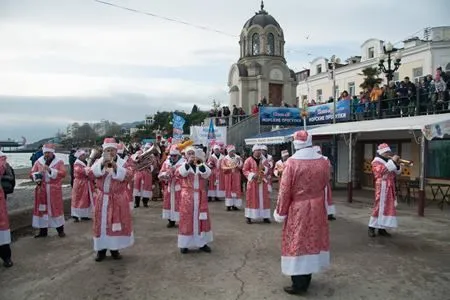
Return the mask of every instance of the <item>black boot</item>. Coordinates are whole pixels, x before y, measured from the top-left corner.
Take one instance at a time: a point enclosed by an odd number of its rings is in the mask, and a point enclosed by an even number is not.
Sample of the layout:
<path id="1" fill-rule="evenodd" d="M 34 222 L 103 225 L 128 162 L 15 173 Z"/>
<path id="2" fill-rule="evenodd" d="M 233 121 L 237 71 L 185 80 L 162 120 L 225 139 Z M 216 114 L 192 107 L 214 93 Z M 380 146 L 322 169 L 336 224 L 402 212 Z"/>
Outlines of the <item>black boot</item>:
<path id="1" fill-rule="evenodd" d="M 231 206 L 227 206 L 227 211 L 231 211 L 232 207 Z"/>
<path id="2" fill-rule="evenodd" d="M 177 222 L 170 220 L 169 219 L 167 226 L 167 228 L 171 228 L 175 227 L 175 223 Z"/>
<path id="3" fill-rule="evenodd" d="M 252 219 L 250 218 L 246 218 L 246 223 L 248 224 L 252 224 Z"/>
<path id="4" fill-rule="evenodd" d="M 208 197 L 208 202 L 212 202 L 212 197 Z"/>
<path id="5" fill-rule="evenodd" d="M 371 237 L 376 237 L 375 228 L 371 227 L 369 227 L 368 232 L 368 236 Z"/>
<path id="6" fill-rule="evenodd" d="M 188 248 L 180 248 L 180 252 L 183 254 L 187 254 L 188 252 Z"/>
<path id="7" fill-rule="evenodd" d="M 328 220 L 331 221 L 336 220 L 335 216 L 333 214 L 329 214 L 331 215 L 328 215 Z"/>
<path id="8" fill-rule="evenodd" d="M 84 218 L 80 218 L 85 221 L 89 221 L 92 219 L 88 217 L 82 217 Z"/>
<path id="9" fill-rule="evenodd" d="M 263 222 L 269 224 L 271 223 L 271 220 L 268 218 L 264 218 Z"/>
<path id="10" fill-rule="evenodd" d="M 56 229 L 58 233 L 58 236 L 61 238 L 65 237 L 66 235 L 64 231 L 64 226 L 64 225 L 57 228 Z"/>
<path id="11" fill-rule="evenodd" d="M 215 197 L 215 201 L 219 201 L 221 200 L 217 197 Z"/>
<path id="12" fill-rule="evenodd" d="M 211 249 L 208 245 L 204 245 L 204 246 L 200 248 L 200 250 L 207 253 L 211 253 Z"/>
<path id="13" fill-rule="evenodd" d="M 39 232 L 38 234 L 34 236 L 34 238 L 38 238 L 47 237 L 48 235 L 48 229 L 46 228 L 41 228 L 40 227 Z"/>
<path id="14" fill-rule="evenodd" d="M 149 198 L 144 198 L 142 199 L 143 203 L 144 208 L 145 207 L 149 207 L 148 202 L 149 204 Z"/>
<path id="15" fill-rule="evenodd" d="M 284 290 L 287 293 L 293 295 L 302 295 L 306 294 L 306 293 L 311 281 L 311 274 L 307 275 L 299 275 L 291 276 L 292 284 L 292 286 L 285 287 Z"/>
<path id="16" fill-rule="evenodd" d="M 80 222 L 80 218 L 76 217 L 73 217 L 75 223 L 76 221 L 76 223 Z"/>
<path id="17" fill-rule="evenodd" d="M 384 229 L 378 229 L 378 234 L 381 236 L 387 237 L 391 237 L 391 234 L 389 233 Z"/>
<path id="18" fill-rule="evenodd" d="M 116 260 L 118 260 L 122 259 L 122 257 L 119 251 L 117 250 L 110 250 L 112 258 Z"/>
<path id="19" fill-rule="evenodd" d="M 134 208 L 136 208 L 140 207 L 140 197 L 139 196 L 135 196 L 135 203 Z"/>
<path id="20" fill-rule="evenodd" d="M 103 250 L 101 250 L 97 252 L 97 257 L 96 255 L 95 261 L 99 262 L 103 261 L 106 257 L 106 254 L 107 250 L 105 249 Z"/>
<path id="21" fill-rule="evenodd" d="M 239 208 L 235 206 L 232 206 L 232 210 L 237 211 L 239 211 Z"/>
<path id="22" fill-rule="evenodd" d="M 9 268 L 13 266 L 13 262 L 11 260 L 11 251 L 10 246 L 9 244 L 5 244 L 0 246 L 0 258 L 4 261 L 3 264 L 4 267 Z"/>

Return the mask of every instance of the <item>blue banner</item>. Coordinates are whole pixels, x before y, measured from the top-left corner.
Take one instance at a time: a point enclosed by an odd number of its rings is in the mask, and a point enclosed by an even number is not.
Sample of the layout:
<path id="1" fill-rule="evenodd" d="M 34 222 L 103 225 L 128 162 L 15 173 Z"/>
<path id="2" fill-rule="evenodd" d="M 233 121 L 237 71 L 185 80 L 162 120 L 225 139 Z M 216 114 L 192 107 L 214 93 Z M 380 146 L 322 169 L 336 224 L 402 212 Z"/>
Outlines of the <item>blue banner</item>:
<path id="1" fill-rule="evenodd" d="M 312 125 L 317 124 L 333 123 L 333 109 L 334 103 L 325 103 L 327 104 L 315 105 L 317 106 L 308 107 L 307 112 L 308 110 L 307 125 L 310 124 Z M 351 115 L 350 106 L 350 100 L 340 100 L 342 101 L 337 101 L 336 106 L 336 122 L 348 121 Z"/>
<path id="2" fill-rule="evenodd" d="M 303 126 L 303 121 L 301 114 L 302 109 L 289 107 L 259 107 L 259 116 L 261 125 L 273 125 L 296 126 Z M 307 115 L 306 125 L 324 124 L 333 122 L 333 103 L 328 103 L 309 107 L 307 108 L 308 116 Z M 346 100 L 336 102 L 336 122 L 348 121 L 350 118 L 350 101 Z"/>
<path id="3" fill-rule="evenodd" d="M 212 141 L 216 139 L 215 131 L 214 128 L 213 121 L 211 118 L 210 123 L 207 137 L 208 141 Z"/>
<path id="4" fill-rule="evenodd" d="M 286 125 L 299 126 L 302 124 L 302 120 L 300 116 L 300 108 L 282 107 L 268 107 L 260 106 L 259 111 L 260 125 Z"/>
<path id="5" fill-rule="evenodd" d="M 183 134 L 184 132 L 183 127 L 185 123 L 186 122 L 184 118 L 174 113 L 173 114 L 173 122 L 172 120 L 173 126 L 173 139 L 177 141 L 178 141 L 183 139 Z"/>

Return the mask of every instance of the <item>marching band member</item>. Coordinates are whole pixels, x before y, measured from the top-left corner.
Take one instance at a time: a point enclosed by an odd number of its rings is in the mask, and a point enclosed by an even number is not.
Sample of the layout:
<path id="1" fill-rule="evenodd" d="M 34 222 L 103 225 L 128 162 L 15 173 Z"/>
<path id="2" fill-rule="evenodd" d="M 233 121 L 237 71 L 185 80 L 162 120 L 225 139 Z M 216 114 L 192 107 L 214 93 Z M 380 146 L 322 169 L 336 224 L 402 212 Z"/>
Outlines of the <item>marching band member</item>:
<path id="1" fill-rule="evenodd" d="M 289 154 L 288 150 L 282 150 L 281 155 L 281 159 L 276 162 L 274 170 L 274 175 L 278 178 L 280 178 L 282 173 L 284 169 L 284 165 L 288 158 L 289 158 Z"/>
<path id="2" fill-rule="evenodd" d="M 325 188 L 329 181 L 330 175 L 328 162 L 312 148 L 312 137 L 305 130 L 294 133 L 294 146 L 297 151 L 286 161 L 280 185 L 277 204 L 274 214 L 274 219 L 278 222 L 284 222 L 282 234 L 282 252 L 281 265 L 282 273 L 291 277 L 292 285 L 284 288 L 285 292 L 298 295 L 305 294 L 310 284 L 312 273 L 317 273 L 322 269 L 329 266 L 330 255 L 329 250 L 329 233 L 324 194 Z"/>
<path id="3" fill-rule="evenodd" d="M 96 161 L 92 167 L 92 172 L 96 179 L 97 186 L 99 191 L 96 197 L 94 213 L 93 226 L 94 238 L 93 236 L 94 250 L 98 252 L 95 260 L 99 262 L 105 259 L 107 250 L 110 250 L 113 259 L 122 259 L 119 250 L 134 245 L 134 239 L 130 208 L 126 188 L 127 182 L 126 178 L 132 174 L 131 168 L 125 168 L 126 161 L 117 156 L 117 144 L 114 138 L 105 138 L 102 146 L 104 153 L 103 157 Z"/>
<path id="4" fill-rule="evenodd" d="M 378 229 L 378 234 L 382 236 L 391 236 L 386 230 L 386 228 L 397 228 L 396 207 L 396 197 L 395 180 L 397 175 L 401 174 L 401 167 L 399 163 L 400 156 L 393 154 L 388 144 L 384 143 L 378 146 L 377 155 L 372 162 L 372 171 L 374 175 L 375 183 L 375 200 L 373 210 L 369 222 L 369 228 L 368 233 L 370 237 L 376 237 L 375 229 Z"/>
<path id="5" fill-rule="evenodd" d="M 187 253 L 189 248 L 198 248 L 202 251 L 209 253 L 211 249 L 207 244 L 213 241 L 213 237 L 211 227 L 210 215 L 208 209 L 208 204 L 206 190 L 206 181 L 210 175 L 211 171 L 208 166 L 204 163 L 206 156 L 202 149 L 195 149 L 189 146 L 186 150 L 187 161 L 177 168 L 177 174 L 181 179 L 180 221 L 179 222 L 178 245 L 182 254 Z"/>
<path id="6" fill-rule="evenodd" d="M 44 144 L 43 149 L 44 155 L 38 159 L 32 167 L 30 176 L 35 183 L 37 183 L 35 190 L 35 195 L 33 217 L 32 224 L 34 228 L 39 228 L 39 234 L 35 235 L 35 238 L 46 237 L 48 234 L 48 228 L 56 228 L 59 237 L 65 237 L 64 228 L 65 221 L 64 216 L 64 210 L 62 190 L 62 182 L 66 175 L 66 169 L 63 161 L 55 156 L 56 145 L 52 144 Z"/>
<path id="7" fill-rule="evenodd" d="M 74 164 L 74 181 L 71 198 L 71 216 L 76 220 L 74 221 L 79 223 L 80 219 L 86 220 L 90 220 L 92 212 L 94 187 L 92 183 L 93 176 L 91 172 L 89 167 L 87 167 L 87 153 L 83 150 L 77 150 L 75 153 L 76 160 Z"/>
<path id="8" fill-rule="evenodd" d="M 331 220 L 336 220 L 335 215 L 336 211 L 335 209 L 335 205 L 333 204 L 331 183 L 329 182 L 326 187 L 325 192 L 325 203 L 327 211 L 328 216 L 328 220 L 333 221 Z M 331 174 L 332 166 L 330 160 L 325 156 L 322 155 L 322 151 L 320 146 L 317 145 L 313 147 L 314 151 L 322 156 L 329 164 L 330 172 Z"/>
<path id="9" fill-rule="evenodd" d="M 177 145 L 171 145 L 169 152 L 169 158 L 163 163 L 158 177 L 163 185 L 163 207 L 162 218 L 168 220 L 167 228 L 173 228 L 180 218 L 179 213 L 179 208 L 181 196 L 181 185 L 180 178 L 175 175 L 176 169 L 184 164 L 185 160 L 182 158 L 180 150 Z"/>
<path id="10" fill-rule="evenodd" d="M 152 174 L 154 167 L 153 165 L 149 165 L 149 166 L 141 170 L 135 170 L 134 175 L 133 194 L 135 201 L 134 207 L 136 208 L 140 207 L 141 197 L 144 207 L 148 207 L 148 201 L 152 198 L 153 194 Z M 144 151 L 141 151 L 135 158 L 135 163 L 139 162 L 139 155 L 151 148 L 151 144 L 147 143 L 144 148 Z"/>
<path id="11" fill-rule="evenodd" d="M 227 208 L 227 211 L 238 210 L 242 205 L 242 201 L 241 197 L 242 193 L 241 186 L 241 171 L 243 164 L 242 160 L 236 153 L 235 145 L 228 145 L 226 149 L 227 149 L 228 154 L 223 158 L 221 166 L 224 173 L 225 189 L 225 204 Z"/>
<path id="12" fill-rule="evenodd" d="M 11 259 L 11 247 L 10 249 L 11 238 L 7 208 L 6 197 L 6 193 L 3 189 L 0 183 L 0 257 L 3 261 L 3 266 L 7 268 L 12 267 L 13 263 Z M 0 179 L 6 179 L 8 175 L 12 181 L 13 177 L 14 179 L 13 174 L 8 174 L 7 170 L 8 166 L 7 159 L 6 155 L 0 150 Z"/>
<path id="13" fill-rule="evenodd" d="M 208 167 L 211 169 L 211 175 L 209 179 L 208 197 L 211 201 L 213 197 L 217 202 L 221 198 L 225 197 L 224 179 L 222 170 L 220 166 L 222 161 L 224 157 L 221 153 L 221 148 L 217 143 L 213 147 L 213 153 L 209 158 L 207 162 Z"/>
<path id="14" fill-rule="evenodd" d="M 266 145 L 262 145 L 261 148 L 263 158 L 269 169 L 268 173 L 267 174 L 267 181 L 269 193 L 273 192 L 272 191 L 272 176 L 274 165 L 274 161 L 272 155 L 271 156 L 268 152 L 268 148 Z"/>
<path id="15" fill-rule="evenodd" d="M 247 219 L 247 224 L 251 224 L 253 219 L 263 219 L 265 223 L 271 223 L 270 218 L 270 200 L 266 175 L 269 171 L 269 167 L 264 162 L 261 150 L 262 149 L 260 145 L 254 145 L 252 149 L 253 155 L 244 161 L 243 172 L 244 176 L 247 178 L 246 201 L 245 216 Z"/>

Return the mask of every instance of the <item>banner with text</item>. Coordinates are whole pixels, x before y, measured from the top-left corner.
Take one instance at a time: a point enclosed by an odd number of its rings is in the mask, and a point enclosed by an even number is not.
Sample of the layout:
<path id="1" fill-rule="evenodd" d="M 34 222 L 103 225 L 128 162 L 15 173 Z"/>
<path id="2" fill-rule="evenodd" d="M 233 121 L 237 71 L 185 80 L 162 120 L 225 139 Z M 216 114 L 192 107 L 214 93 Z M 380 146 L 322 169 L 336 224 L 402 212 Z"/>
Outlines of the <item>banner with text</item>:
<path id="1" fill-rule="evenodd" d="M 259 113 L 260 123 L 262 125 L 285 125 L 299 126 L 303 125 L 303 121 L 301 117 L 301 110 L 303 109 L 288 107 L 260 107 Z M 328 123 L 332 123 L 333 119 L 333 103 L 328 103 L 309 107 L 307 108 L 308 114 L 306 125 L 311 125 Z M 350 101 L 338 101 L 336 104 L 336 118 L 337 122 L 346 121 L 350 119 Z"/>
<path id="2" fill-rule="evenodd" d="M 194 142 L 194 144 L 199 144 L 208 145 L 208 136 L 211 136 L 210 129 L 210 127 L 195 126 L 191 126 L 190 129 L 190 137 Z M 214 131 L 215 141 L 218 143 L 222 143 L 226 146 L 227 132 L 227 127 L 221 126 L 214 126 Z"/>

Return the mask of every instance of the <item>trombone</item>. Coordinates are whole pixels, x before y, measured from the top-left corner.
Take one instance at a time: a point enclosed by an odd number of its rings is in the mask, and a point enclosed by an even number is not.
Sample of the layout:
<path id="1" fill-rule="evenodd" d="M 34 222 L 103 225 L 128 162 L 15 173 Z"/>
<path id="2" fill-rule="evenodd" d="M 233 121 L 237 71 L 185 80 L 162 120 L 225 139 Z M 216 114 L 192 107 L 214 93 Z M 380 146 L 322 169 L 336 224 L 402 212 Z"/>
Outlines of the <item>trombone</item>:
<path id="1" fill-rule="evenodd" d="M 409 160 L 407 160 L 399 158 L 398 161 L 399 164 L 411 167 L 412 165 L 413 167 L 413 161 Z M 391 159 L 394 157 L 392 156 L 387 157 L 390 159 Z"/>

